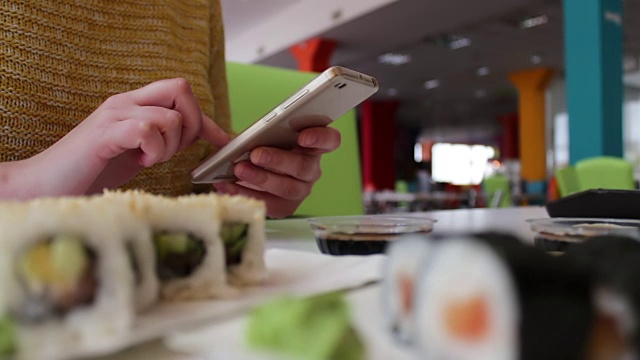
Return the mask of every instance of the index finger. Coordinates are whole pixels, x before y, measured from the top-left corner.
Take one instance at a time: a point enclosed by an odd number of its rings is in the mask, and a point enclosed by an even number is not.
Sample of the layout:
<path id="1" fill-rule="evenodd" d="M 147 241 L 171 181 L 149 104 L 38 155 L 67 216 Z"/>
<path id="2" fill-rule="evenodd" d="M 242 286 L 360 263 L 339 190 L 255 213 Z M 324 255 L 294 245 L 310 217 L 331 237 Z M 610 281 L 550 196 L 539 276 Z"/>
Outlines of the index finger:
<path id="1" fill-rule="evenodd" d="M 177 111 L 182 115 L 183 120 L 181 137 L 178 149 L 181 150 L 190 145 L 197 137 L 201 131 L 202 123 L 201 111 L 198 103 L 192 91 L 189 82 L 185 79 L 178 78 L 157 81 L 131 92 L 130 94 L 135 104 L 141 106 L 156 106 L 163 107 Z"/>

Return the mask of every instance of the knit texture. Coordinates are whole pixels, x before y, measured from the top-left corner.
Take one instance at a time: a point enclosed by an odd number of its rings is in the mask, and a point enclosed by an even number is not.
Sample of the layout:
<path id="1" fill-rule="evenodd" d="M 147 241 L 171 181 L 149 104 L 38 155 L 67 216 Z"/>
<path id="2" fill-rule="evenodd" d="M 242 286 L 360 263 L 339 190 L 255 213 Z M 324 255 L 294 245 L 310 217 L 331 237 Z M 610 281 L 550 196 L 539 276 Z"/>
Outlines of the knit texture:
<path id="1" fill-rule="evenodd" d="M 213 118 L 224 129 L 229 132 L 230 126 L 224 58 L 224 37 L 219 0 L 0 0 L 0 161 L 12 161 L 28 158 L 51 146 L 90 114 L 110 96 L 142 87 L 156 80 L 181 77 L 189 81 L 204 113 Z M 192 192 L 192 186 L 189 173 L 211 149 L 202 140 L 165 162 L 146 169 L 128 184 L 125 188 L 140 188 L 156 194 L 177 195 Z"/>

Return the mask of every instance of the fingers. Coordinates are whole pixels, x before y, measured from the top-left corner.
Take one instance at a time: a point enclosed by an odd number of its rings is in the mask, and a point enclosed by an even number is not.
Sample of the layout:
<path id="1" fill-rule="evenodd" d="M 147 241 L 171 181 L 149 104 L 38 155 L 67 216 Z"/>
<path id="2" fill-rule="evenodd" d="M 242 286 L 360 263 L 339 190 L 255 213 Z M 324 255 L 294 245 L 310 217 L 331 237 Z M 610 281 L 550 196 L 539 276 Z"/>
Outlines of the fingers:
<path id="1" fill-rule="evenodd" d="M 183 119 L 182 114 L 176 111 L 158 107 L 146 106 L 148 107 L 138 108 L 135 112 L 136 119 L 148 123 L 150 127 L 146 131 L 153 131 L 154 129 L 162 136 L 164 147 L 162 150 L 163 156 L 158 160 L 161 162 L 169 160 L 179 149 L 182 130 Z"/>
<path id="2" fill-rule="evenodd" d="M 260 147 L 253 150 L 250 155 L 251 163 L 256 165 L 279 173 L 288 175 L 296 179 L 309 182 L 310 181 L 314 182 L 318 180 L 321 175 L 320 162 L 320 156 L 316 155 L 289 151 L 276 148 L 266 147 Z"/>
<path id="3" fill-rule="evenodd" d="M 312 184 L 316 181 L 305 181 L 292 177 L 287 174 L 274 172 L 254 165 L 247 161 L 237 163 L 234 169 L 234 173 L 237 178 L 258 190 L 263 190 L 286 200 L 295 200 L 300 201 L 309 195 L 311 190 Z"/>
<path id="4" fill-rule="evenodd" d="M 203 121 L 201 130 L 200 137 L 212 143 L 216 148 L 221 148 L 227 144 L 231 140 L 228 134 L 221 128 L 211 119 L 207 115 L 202 114 L 202 121 Z"/>
<path id="5" fill-rule="evenodd" d="M 312 128 L 308 128 L 301 131 L 298 137 L 298 143 L 302 148 L 316 149 L 315 153 L 323 153 L 330 152 L 338 148 L 341 142 L 341 134 L 337 129 L 330 127 L 314 127 Z"/>
<path id="6" fill-rule="evenodd" d="M 182 116 L 182 129 L 179 143 L 178 150 L 182 150 L 191 144 L 196 137 L 200 134 L 202 125 L 202 117 L 199 105 L 195 97 L 187 80 L 178 78 L 157 81 L 141 88 L 125 94 L 130 96 L 135 105 L 142 106 L 149 106 L 162 107 L 179 112 Z"/>
<path id="7" fill-rule="evenodd" d="M 117 116 L 121 120 L 110 122 L 98 132 L 101 136 L 100 144 L 104 144 L 98 156 L 104 159 L 111 159 L 128 150 L 140 149 L 139 164 L 143 166 L 150 166 L 156 163 L 168 160 L 178 151 L 182 129 L 182 116 L 179 112 L 159 107 L 149 106 L 145 107 L 137 107 Z"/>
<path id="8" fill-rule="evenodd" d="M 138 162 L 141 166 L 148 167 L 156 163 L 161 161 L 168 155 L 165 151 L 165 141 L 159 129 L 151 123 L 147 121 L 139 119 L 130 119 L 114 123 L 104 135 L 103 141 L 108 144 L 112 144 L 108 148 L 111 154 L 103 154 L 108 158 L 113 158 L 129 150 L 137 149 L 141 150 Z"/>
<path id="9" fill-rule="evenodd" d="M 267 209 L 267 215 L 271 218 L 281 218 L 293 214 L 301 202 L 300 200 L 287 200 L 265 191 L 263 191 L 244 186 L 240 183 L 215 183 L 216 191 L 233 195 L 241 195 L 265 201 L 268 204 Z"/>

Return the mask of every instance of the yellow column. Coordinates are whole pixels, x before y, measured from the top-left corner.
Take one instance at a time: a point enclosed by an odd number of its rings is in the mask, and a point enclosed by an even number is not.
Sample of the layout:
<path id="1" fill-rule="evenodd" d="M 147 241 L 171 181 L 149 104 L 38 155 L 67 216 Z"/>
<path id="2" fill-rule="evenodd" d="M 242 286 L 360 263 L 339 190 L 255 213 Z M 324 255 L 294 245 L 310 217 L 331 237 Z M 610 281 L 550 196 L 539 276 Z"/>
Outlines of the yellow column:
<path id="1" fill-rule="evenodd" d="M 521 167 L 521 176 L 523 180 L 530 181 L 544 180 L 546 176 L 545 119 L 545 89 L 553 74 L 553 70 L 549 68 L 537 68 L 509 73 L 509 79 L 517 88 L 519 95 L 519 147 Z"/>

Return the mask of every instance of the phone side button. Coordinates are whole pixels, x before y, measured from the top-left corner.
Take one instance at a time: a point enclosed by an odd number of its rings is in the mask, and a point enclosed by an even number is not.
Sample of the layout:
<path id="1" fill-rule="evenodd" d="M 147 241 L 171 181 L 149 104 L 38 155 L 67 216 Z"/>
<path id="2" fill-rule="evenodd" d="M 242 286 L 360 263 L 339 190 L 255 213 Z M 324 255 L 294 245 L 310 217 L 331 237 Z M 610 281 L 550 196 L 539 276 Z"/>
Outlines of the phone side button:
<path id="1" fill-rule="evenodd" d="M 283 109 L 287 109 L 288 108 L 309 92 L 309 89 L 305 89 L 297 95 L 286 103 L 284 104 Z"/>
<path id="2" fill-rule="evenodd" d="M 264 122 L 268 122 L 275 118 L 277 114 L 276 112 L 273 112 L 269 114 L 264 118 Z"/>

